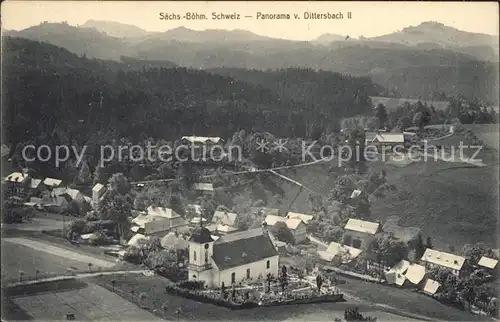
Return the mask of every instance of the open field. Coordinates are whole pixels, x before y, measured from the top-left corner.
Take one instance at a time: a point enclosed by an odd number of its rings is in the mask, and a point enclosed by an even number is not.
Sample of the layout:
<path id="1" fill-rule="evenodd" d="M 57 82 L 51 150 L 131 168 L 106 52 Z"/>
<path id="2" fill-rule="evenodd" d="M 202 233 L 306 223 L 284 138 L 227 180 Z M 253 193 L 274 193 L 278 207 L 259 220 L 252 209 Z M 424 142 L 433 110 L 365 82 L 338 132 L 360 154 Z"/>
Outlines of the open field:
<path id="1" fill-rule="evenodd" d="M 400 98 L 382 97 L 371 96 L 372 104 L 375 106 L 380 103 L 385 105 L 388 111 L 394 110 L 405 102 L 410 102 L 408 103 L 414 104 L 420 101 L 417 99 Z M 429 106 L 434 106 L 436 110 L 445 110 L 448 105 L 448 101 L 441 101 L 419 100 L 424 104 L 426 104 Z"/>
<path id="2" fill-rule="evenodd" d="M 129 302 L 116 294 L 96 285 L 87 285 L 86 287 L 76 286 L 72 289 L 66 289 L 62 291 L 53 290 L 46 292 L 41 289 L 36 292 L 32 292 L 27 296 L 19 296 L 9 299 L 13 304 L 25 312 L 36 320 L 64 320 L 67 313 L 74 313 L 77 320 L 94 321 L 102 320 L 111 321 L 159 321 L 161 319 Z"/>
<path id="3" fill-rule="evenodd" d="M 424 235 L 432 237 L 434 245 L 446 251 L 450 245 L 460 248 L 467 243 L 483 242 L 493 247 L 496 247 L 496 234 L 498 207 L 498 182 L 492 172 L 492 168 L 465 167 L 460 164 L 453 164 L 442 162 L 429 161 L 416 163 L 403 167 L 393 167 L 385 165 L 379 165 L 379 169 L 386 169 L 389 184 L 396 184 L 397 192 L 388 193 L 386 197 L 375 199 L 372 203 L 372 213 L 375 218 L 383 221 L 390 216 L 398 216 L 400 226 L 412 226 L 421 228 Z"/>
<path id="4" fill-rule="evenodd" d="M 2 282 L 18 281 L 20 270 L 24 273 L 23 280 L 33 279 L 36 277 L 45 277 L 63 275 L 72 272 L 87 272 L 89 269 L 88 263 L 93 263 L 92 270 L 115 268 L 116 264 L 111 259 L 107 260 L 100 258 L 96 255 L 78 251 L 78 249 L 61 246 L 44 241 L 19 237 L 2 237 L 2 259 L 1 263 L 2 277 Z"/>

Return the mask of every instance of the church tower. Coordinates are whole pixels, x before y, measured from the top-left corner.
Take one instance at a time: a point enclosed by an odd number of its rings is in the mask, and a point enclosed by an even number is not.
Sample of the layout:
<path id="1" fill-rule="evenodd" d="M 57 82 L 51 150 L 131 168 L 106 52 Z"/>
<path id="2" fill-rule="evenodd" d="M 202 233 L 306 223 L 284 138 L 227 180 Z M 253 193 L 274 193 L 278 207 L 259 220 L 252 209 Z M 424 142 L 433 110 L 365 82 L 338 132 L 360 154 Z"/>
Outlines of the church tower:
<path id="1" fill-rule="evenodd" d="M 189 280 L 197 280 L 204 279 L 203 276 L 208 274 L 204 274 L 202 273 L 212 269 L 211 259 L 213 252 L 213 247 L 214 241 L 209 230 L 203 227 L 199 227 L 194 230 L 192 235 L 189 240 Z"/>

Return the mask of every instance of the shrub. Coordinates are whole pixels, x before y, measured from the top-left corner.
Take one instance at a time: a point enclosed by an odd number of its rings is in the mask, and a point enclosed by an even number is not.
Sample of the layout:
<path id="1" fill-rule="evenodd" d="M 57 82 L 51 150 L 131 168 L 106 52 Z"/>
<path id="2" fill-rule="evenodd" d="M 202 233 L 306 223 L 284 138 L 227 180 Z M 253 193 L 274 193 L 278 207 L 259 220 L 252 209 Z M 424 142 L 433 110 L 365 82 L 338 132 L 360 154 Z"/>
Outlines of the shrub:
<path id="1" fill-rule="evenodd" d="M 203 289 L 205 288 L 204 281 L 182 281 L 178 283 L 178 285 L 179 287 L 191 290 L 198 290 Z"/>

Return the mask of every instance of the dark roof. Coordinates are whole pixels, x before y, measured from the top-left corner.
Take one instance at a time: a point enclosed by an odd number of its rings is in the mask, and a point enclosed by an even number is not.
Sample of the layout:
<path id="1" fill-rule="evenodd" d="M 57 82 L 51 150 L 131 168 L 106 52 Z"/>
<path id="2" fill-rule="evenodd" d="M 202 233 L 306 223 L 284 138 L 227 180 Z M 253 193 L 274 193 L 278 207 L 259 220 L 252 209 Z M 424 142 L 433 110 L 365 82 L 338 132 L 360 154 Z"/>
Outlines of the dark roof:
<path id="1" fill-rule="evenodd" d="M 213 242 L 210 231 L 207 228 L 203 227 L 197 227 L 193 232 L 189 240 L 190 242 L 194 242 L 202 244 L 205 243 L 209 242 Z"/>
<path id="2" fill-rule="evenodd" d="M 220 270 L 228 269 L 234 267 L 258 261 L 278 255 L 278 254 L 268 235 L 262 234 L 262 229 L 258 229 L 240 234 L 237 233 L 228 235 L 221 238 L 214 244 L 213 256 L 213 260 Z M 261 230 L 259 234 L 255 233 L 257 230 Z M 239 236 L 242 238 L 237 239 L 235 238 Z"/>

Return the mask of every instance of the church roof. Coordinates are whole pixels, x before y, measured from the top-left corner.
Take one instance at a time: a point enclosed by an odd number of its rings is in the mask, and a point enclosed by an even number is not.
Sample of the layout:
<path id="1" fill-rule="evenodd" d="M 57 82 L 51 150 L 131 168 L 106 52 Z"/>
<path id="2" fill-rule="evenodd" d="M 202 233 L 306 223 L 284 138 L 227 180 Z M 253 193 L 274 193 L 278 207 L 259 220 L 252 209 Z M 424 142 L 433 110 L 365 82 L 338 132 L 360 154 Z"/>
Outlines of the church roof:
<path id="1" fill-rule="evenodd" d="M 255 262 L 278 255 L 278 254 L 271 240 L 268 235 L 263 234 L 261 227 L 253 230 L 228 235 L 221 238 L 214 244 L 213 255 L 213 259 L 215 263 L 220 270 L 223 270 Z"/>
<path id="2" fill-rule="evenodd" d="M 209 230 L 207 228 L 203 227 L 199 227 L 195 228 L 189 240 L 191 242 L 195 242 L 201 244 L 205 243 L 212 242 L 214 241 Z"/>

